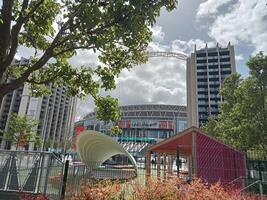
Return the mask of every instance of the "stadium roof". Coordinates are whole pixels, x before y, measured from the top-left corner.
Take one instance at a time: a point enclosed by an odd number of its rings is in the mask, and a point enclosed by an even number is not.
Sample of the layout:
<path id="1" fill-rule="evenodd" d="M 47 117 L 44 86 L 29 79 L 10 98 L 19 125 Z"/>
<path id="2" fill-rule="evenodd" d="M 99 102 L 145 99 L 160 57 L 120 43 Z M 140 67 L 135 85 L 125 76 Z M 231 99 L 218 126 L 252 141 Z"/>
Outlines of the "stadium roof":
<path id="1" fill-rule="evenodd" d="M 122 106 L 120 107 L 121 111 L 122 118 L 135 118 L 144 117 L 151 118 L 149 117 L 164 118 L 187 117 L 186 106 L 177 105 L 157 104 L 142 104 L 140 105 L 128 105 Z M 84 116 L 83 119 L 89 119 L 96 118 L 96 112 L 91 112 Z"/>

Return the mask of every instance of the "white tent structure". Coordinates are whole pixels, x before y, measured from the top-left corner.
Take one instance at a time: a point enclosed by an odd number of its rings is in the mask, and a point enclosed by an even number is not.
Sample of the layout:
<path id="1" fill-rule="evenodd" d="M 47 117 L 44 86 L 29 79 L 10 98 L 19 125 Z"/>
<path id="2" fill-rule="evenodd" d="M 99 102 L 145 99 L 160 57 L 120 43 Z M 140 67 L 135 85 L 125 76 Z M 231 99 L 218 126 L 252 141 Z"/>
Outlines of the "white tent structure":
<path id="1" fill-rule="evenodd" d="M 102 133 L 95 131 L 89 130 L 91 131 L 85 131 L 81 132 L 77 138 L 76 145 L 77 143 L 77 149 L 80 156 L 82 162 L 86 164 L 88 168 L 93 170 L 98 168 L 102 163 L 111 157 L 118 154 L 123 155 L 125 155 L 131 162 L 135 169 L 136 171 L 137 167 L 136 162 L 132 155 L 125 150 L 119 143 L 112 138 Z"/>

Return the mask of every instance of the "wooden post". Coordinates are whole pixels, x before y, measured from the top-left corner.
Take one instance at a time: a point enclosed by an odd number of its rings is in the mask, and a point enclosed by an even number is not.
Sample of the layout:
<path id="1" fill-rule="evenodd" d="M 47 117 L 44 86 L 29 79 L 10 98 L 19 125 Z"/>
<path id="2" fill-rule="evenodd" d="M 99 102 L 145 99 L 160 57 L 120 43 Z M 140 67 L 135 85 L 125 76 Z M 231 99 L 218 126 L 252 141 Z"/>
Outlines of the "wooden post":
<path id="1" fill-rule="evenodd" d="M 188 161 L 188 175 L 190 180 L 192 180 L 192 169 L 193 171 L 192 166 L 192 155 L 191 155 L 187 157 Z"/>
<path id="2" fill-rule="evenodd" d="M 168 177 L 172 176 L 172 167 L 173 169 L 172 164 L 173 164 L 172 155 L 168 155 L 167 160 L 168 162 L 167 163 L 168 167 L 167 165 L 168 169 L 168 172 L 167 170 L 168 176 Z"/>
<path id="3" fill-rule="evenodd" d="M 197 147 L 196 140 L 196 133 L 197 135 L 196 131 L 193 131 L 192 134 L 192 175 L 195 177 L 197 177 L 197 154 L 196 145 Z"/>
<path id="4" fill-rule="evenodd" d="M 163 159 L 163 163 L 164 171 L 163 169 L 164 175 L 164 180 L 166 180 L 167 174 L 167 157 L 165 153 Z"/>
<path id="5" fill-rule="evenodd" d="M 160 170 L 161 162 L 161 154 L 159 153 L 157 153 L 157 179 L 160 180 L 161 178 L 161 168 Z"/>
<path id="6" fill-rule="evenodd" d="M 146 152 L 146 184 L 151 175 L 151 151 L 147 151 L 149 152 Z"/>

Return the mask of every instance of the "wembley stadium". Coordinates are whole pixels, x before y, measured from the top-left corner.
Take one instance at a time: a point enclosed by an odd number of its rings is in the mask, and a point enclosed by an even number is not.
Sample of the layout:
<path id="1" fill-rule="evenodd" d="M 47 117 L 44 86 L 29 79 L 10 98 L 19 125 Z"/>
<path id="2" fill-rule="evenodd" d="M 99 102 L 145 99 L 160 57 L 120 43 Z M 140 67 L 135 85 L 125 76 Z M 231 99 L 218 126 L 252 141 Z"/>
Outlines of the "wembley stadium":
<path id="1" fill-rule="evenodd" d="M 122 145 L 125 149 L 134 155 L 142 155 L 144 150 L 151 144 L 155 143 L 159 141 L 163 140 L 176 134 L 187 128 L 187 115 L 185 106 L 175 105 L 171 105 L 148 104 L 144 105 L 129 105 L 120 107 L 121 111 L 121 119 L 116 122 L 105 122 L 97 120 L 96 112 L 89 113 L 80 120 L 75 123 L 75 135 L 78 135 L 81 131 L 86 130 L 94 130 L 99 131 L 108 135 L 112 135 L 110 128 L 114 125 L 118 125 L 122 129 L 122 133 L 117 137 L 115 137 Z"/>

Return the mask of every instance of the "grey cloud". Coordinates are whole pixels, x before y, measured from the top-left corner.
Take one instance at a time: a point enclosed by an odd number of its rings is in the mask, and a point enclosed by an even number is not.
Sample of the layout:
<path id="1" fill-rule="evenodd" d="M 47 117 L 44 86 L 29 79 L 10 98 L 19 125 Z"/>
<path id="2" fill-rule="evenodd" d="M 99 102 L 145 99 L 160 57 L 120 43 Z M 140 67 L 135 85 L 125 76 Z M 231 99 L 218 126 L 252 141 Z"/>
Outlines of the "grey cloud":
<path id="1" fill-rule="evenodd" d="M 160 26 L 156 26 L 158 25 L 155 26 L 151 28 L 152 34 L 152 38 L 154 42 L 162 42 L 164 40 L 165 34 L 162 30 L 162 27 Z"/>
<path id="2" fill-rule="evenodd" d="M 102 92 L 103 96 L 108 94 L 118 98 L 121 105 L 138 104 L 160 103 L 167 104 L 175 104 L 186 105 L 186 74 L 185 70 L 186 68 L 185 61 L 178 60 L 175 58 L 170 58 L 161 57 L 157 58 L 149 58 L 147 63 L 139 66 L 135 66 L 132 70 L 124 70 L 116 80 L 117 89 L 107 92 Z M 204 40 L 194 39 L 188 41 L 176 40 L 168 45 L 164 45 L 159 42 L 164 35 L 164 34 L 159 32 L 163 30 L 158 27 L 156 32 L 152 32 L 158 35 L 158 41 L 150 44 L 153 50 L 158 49 L 167 51 L 184 52 L 188 53 L 191 49 L 193 44 L 195 43 L 199 46 L 205 44 Z M 88 96 L 89 99 L 79 105 L 78 112 L 92 111 L 94 107 L 92 101 Z M 81 109 L 86 105 L 86 109 Z"/>
<path id="3" fill-rule="evenodd" d="M 199 17 L 203 17 L 210 16 L 219 12 L 219 9 L 223 6 L 231 3 L 232 2 L 234 1 L 232 0 L 226 0 L 222 1 L 214 0 L 208 0 L 200 4 L 197 10 L 197 16 Z"/>
<path id="4" fill-rule="evenodd" d="M 230 9 L 225 13 L 219 13 L 216 17 L 209 29 L 209 36 L 225 46 L 229 41 L 233 44 L 237 44 L 241 43 L 253 46 L 254 48 L 254 53 L 259 51 L 263 51 L 267 52 L 267 43 L 262 41 L 267 41 L 267 19 L 266 4 L 265 0 L 250 0 L 248 1 L 240 0 L 233 5 L 232 4 Z"/>
<path id="5" fill-rule="evenodd" d="M 86 66 L 94 67 L 98 65 L 99 63 L 98 57 L 99 53 L 98 52 L 94 53 L 93 51 L 89 50 L 78 50 L 77 53 L 77 55 L 73 56 L 69 61 L 73 66 L 77 66 L 78 67 L 83 65 Z"/>
<path id="6" fill-rule="evenodd" d="M 91 96 L 87 96 L 86 98 L 82 100 L 80 98 L 78 101 L 76 111 L 76 120 L 79 120 L 80 119 L 88 113 L 93 111 L 94 109 L 94 104 L 93 100 Z"/>

